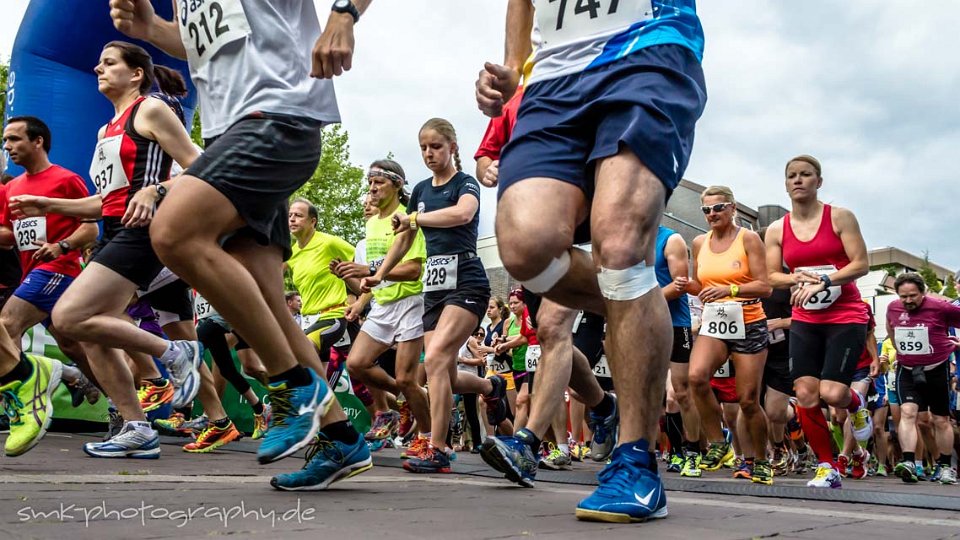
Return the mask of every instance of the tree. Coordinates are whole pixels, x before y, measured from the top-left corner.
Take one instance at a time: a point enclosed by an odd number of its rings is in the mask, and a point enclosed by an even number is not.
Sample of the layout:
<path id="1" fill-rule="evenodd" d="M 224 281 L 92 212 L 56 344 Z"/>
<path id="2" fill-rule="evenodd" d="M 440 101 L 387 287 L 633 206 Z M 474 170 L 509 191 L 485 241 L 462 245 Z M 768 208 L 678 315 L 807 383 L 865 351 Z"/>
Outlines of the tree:
<path id="1" fill-rule="evenodd" d="M 6 96 L 7 86 L 9 71 L 9 61 L 0 60 L 0 99 L 0 121 L 5 118 L 5 110 L 7 101 Z"/>
<path id="2" fill-rule="evenodd" d="M 190 137 L 193 142 L 197 145 L 202 148 L 204 147 L 204 143 L 201 134 L 201 127 L 199 105 L 194 111 L 192 126 Z"/>
<path id="3" fill-rule="evenodd" d="M 946 277 L 946 284 L 942 294 L 947 297 L 954 299 L 958 299 L 958 292 L 956 288 L 956 282 L 954 274 L 951 274 Z"/>
<path id="4" fill-rule="evenodd" d="M 339 237 L 354 245 L 364 236 L 364 227 L 362 198 L 367 189 L 362 168 L 350 163 L 348 133 L 339 124 L 324 128 L 321 159 L 315 172 L 309 181 L 295 193 L 294 197 L 303 197 L 317 206 L 319 215 L 318 226 L 319 230 Z"/>
<path id="5" fill-rule="evenodd" d="M 939 293 L 943 288 L 943 284 L 939 279 L 929 262 L 929 257 L 928 252 L 924 252 L 924 260 L 920 267 L 918 272 L 924 280 L 929 290 Z"/>

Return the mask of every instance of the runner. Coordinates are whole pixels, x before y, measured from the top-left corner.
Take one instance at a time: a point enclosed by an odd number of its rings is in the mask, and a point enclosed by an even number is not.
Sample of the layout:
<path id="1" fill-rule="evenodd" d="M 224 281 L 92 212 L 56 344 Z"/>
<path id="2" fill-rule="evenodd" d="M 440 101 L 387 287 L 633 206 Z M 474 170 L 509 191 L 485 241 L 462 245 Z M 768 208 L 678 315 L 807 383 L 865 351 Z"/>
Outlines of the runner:
<path id="1" fill-rule="evenodd" d="M 871 456 L 866 444 L 861 445 L 856 443 L 852 429 L 852 418 L 845 409 L 836 409 L 830 412 L 836 422 L 842 426 L 843 442 L 841 451 L 837 458 L 838 472 L 844 477 L 850 476 L 855 479 L 861 479 L 865 477 L 867 472 L 867 465 Z M 850 387 L 867 399 L 869 404 L 869 395 L 880 368 L 875 331 L 876 324 L 872 309 L 867 303 L 868 323 L 864 349 L 858 358 L 857 365 Z M 870 410 L 871 418 L 874 412 Z"/>
<path id="2" fill-rule="evenodd" d="M 846 409 L 853 414 L 854 436 L 860 442 L 865 442 L 872 432 L 872 423 L 865 398 L 850 388 L 857 362 L 846 360 L 859 356 L 864 347 L 868 317 L 866 306 L 861 300 L 855 281 L 868 272 L 866 248 L 856 218 L 849 210 L 821 203 L 817 195 L 823 181 L 820 163 L 811 156 L 802 155 L 789 160 L 785 168 L 785 185 L 792 202 L 791 212 L 768 227 L 766 240 L 769 281 L 776 288 L 793 288 L 791 300 L 793 304 L 790 341 L 791 372 L 798 402 L 797 412 L 805 435 L 819 462 L 816 475 L 807 486 L 839 488 L 842 484 L 840 475 L 834 468 L 829 428 L 821 408 L 821 400 L 834 407 Z M 791 273 L 783 272 L 784 265 Z"/>
<path id="3" fill-rule="evenodd" d="M 427 259 L 424 272 L 424 317 L 425 365 L 430 395 L 431 442 L 420 455 L 404 462 L 404 468 L 412 472 L 450 472 L 450 459 L 445 450 L 454 393 L 464 394 L 471 393 L 482 394 L 489 404 L 501 411 L 507 407 L 506 382 L 496 375 L 486 379 L 456 369 L 458 350 L 479 325 L 490 297 L 489 283 L 477 252 L 479 213 L 479 183 L 462 171 L 454 127 L 446 120 L 435 118 L 425 123 L 418 134 L 423 161 L 433 173 L 432 178 L 418 183 L 412 191 L 407 212 L 395 214 L 393 222 L 397 238 L 376 274 L 364 280 L 368 287 L 381 283 L 411 245 L 417 229 L 422 228 L 426 241 Z"/>
<path id="4" fill-rule="evenodd" d="M 906 483 L 916 483 L 917 477 L 914 461 L 917 442 L 917 413 L 930 409 L 936 434 L 936 448 L 929 448 L 941 469 L 940 482 L 944 484 L 957 484 L 957 474 L 952 462 L 954 435 L 950 420 L 950 357 L 960 346 L 960 339 L 949 334 L 950 327 L 960 327 L 960 306 L 927 296 L 923 278 L 915 273 L 905 273 L 896 278 L 894 286 L 899 299 L 887 305 L 887 334 L 892 337 L 896 348 L 898 365 L 896 369 L 897 389 L 901 412 L 898 431 L 904 459 L 895 466 L 895 473 Z"/>
<path id="5" fill-rule="evenodd" d="M 790 291 L 785 289 L 775 289 L 770 296 L 760 301 L 767 317 L 767 326 L 770 340 L 763 378 L 764 391 L 763 404 L 769 423 L 769 437 L 773 452 L 771 463 L 775 475 L 784 475 L 789 471 L 790 455 L 785 438 L 786 428 L 789 417 L 789 400 L 794 395 L 793 380 L 790 375 L 789 358 L 789 341 L 791 318 Z M 761 237 L 765 236 L 765 231 L 761 231 Z"/>
<path id="6" fill-rule="evenodd" d="M 315 470 L 326 479 L 310 487 L 323 490 L 329 483 L 358 472 L 352 465 L 366 461 L 363 445 L 326 383 L 308 367 L 319 363 L 312 345 L 290 315 L 283 296 L 281 263 L 290 253 L 286 200 L 313 175 L 319 160 L 321 126 L 340 120 L 331 81 L 311 81 L 307 75 L 331 77 L 352 66 L 353 27 L 371 0 L 338 1 L 321 36 L 314 3 L 303 0 L 279 3 L 238 0 L 221 5 L 228 28 L 206 40 L 192 39 L 188 29 L 206 20 L 213 4 L 178 2 L 180 16 L 174 21 L 161 20 L 147 1 L 111 0 L 111 17 L 120 32 L 149 41 L 174 57 L 187 58 L 200 96 L 205 153 L 179 178 L 177 187 L 160 210 L 152 226 L 158 255 L 171 269 L 197 288 L 258 352 L 269 373 L 274 422 L 259 448 L 258 459 L 262 464 L 287 457 L 313 440 L 322 423 L 325 430 L 317 448 L 324 459 Z M 270 67 L 280 63 L 290 68 L 278 71 Z"/>
<path id="7" fill-rule="evenodd" d="M 594 494 L 578 504 L 578 518 L 608 521 L 640 521 L 668 514 L 651 444 L 657 438 L 672 332 L 666 303 L 661 294 L 647 294 L 657 286 L 654 267 L 655 233 L 664 205 L 688 164 L 695 122 L 707 101 L 700 62 L 703 48 L 703 33 L 692 1 L 674 2 L 672 8 L 654 11 L 648 3 L 618 4 L 621 9 L 575 9 L 573 3 L 513 0 L 507 6 L 506 67 L 488 63 L 477 84 L 478 105 L 485 113 L 497 116 L 518 85 L 522 66 L 531 51 L 530 35 L 539 37 L 513 136 L 501 156 L 497 230 L 525 231 L 502 239 L 498 248 L 507 271 L 532 291 L 564 304 L 608 316 L 608 357 L 620 404 L 620 442 Z M 574 231 L 590 211 L 594 256 L 572 249 Z M 530 201 L 537 201 L 537 212 L 530 212 Z M 612 109 L 611 103 L 626 104 Z"/>
<path id="8" fill-rule="evenodd" d="M 514 425 L 515 429 L 522 429 L 526 425 L 530 410 L 531 384 L 536 368 L 528 371 L 527 359 L 529 347 L 533 346 L 537 347 L 536 355 L 539 359 L 540 350 L 535 331 L 531 329 L 529 324 L 530 314 L 524 300 L 524 295 L 522 289 L 515 289 L 508 294 L 508 306 L 512 315 L 505 324 L 504 331 L 504 340 L 493 348 L 496 355 L 502 355 L 509 354 L 511 358 L 512 375 L 517 391 Z"/>
<path id="9" fill-rule="evenodd" d="M 759 397 L 767 352 L 768 334 L 766 317 L 759 299 L 772 293 L 767 278 L 764 246 L 758 234 L 735 225 L 736 204 L 732 191 L 724 186 L 707 187 L 701 196 L 702 210 L 711 229 L 707 234 L 696 237 L 693 242 L 693 257 L 696 262 L 691 279 L 675 278 L 675 282 L 685 292 L 696 294 L 705 305 L 698 338 L 691 354 L 690 381 L 704 436 L 710 446 L 700 465 L 703 470 L 716 471 L 733 456 L 733 449 L 724 439 L 720 419 L 716 414 L 710 383 L 711 377 L 729 358 L 736 374 L 736 393 L 750 439 L 740 441 L 744 449 L 744 460 L 748 467 L 752 466 L 752 478 L 755 483 L 773 484 L 773 475 L 767 456 L 767 418 L 759 402 Z"/>

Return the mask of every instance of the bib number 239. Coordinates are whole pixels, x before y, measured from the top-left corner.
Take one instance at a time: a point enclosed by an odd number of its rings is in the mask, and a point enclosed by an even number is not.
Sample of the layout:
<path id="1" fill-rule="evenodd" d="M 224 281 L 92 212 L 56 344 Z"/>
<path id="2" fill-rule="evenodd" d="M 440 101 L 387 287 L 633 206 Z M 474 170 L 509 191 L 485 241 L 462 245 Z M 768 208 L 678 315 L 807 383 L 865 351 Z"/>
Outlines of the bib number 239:
<path id="1" fill-rule="evenodd" d="M 240 0 L 179 0 L 179 19 L 181 39 L 188 53 L 191 64 L 203 65 L 225 45 L 245 37 L 251 33 L 250 27 Z"/>

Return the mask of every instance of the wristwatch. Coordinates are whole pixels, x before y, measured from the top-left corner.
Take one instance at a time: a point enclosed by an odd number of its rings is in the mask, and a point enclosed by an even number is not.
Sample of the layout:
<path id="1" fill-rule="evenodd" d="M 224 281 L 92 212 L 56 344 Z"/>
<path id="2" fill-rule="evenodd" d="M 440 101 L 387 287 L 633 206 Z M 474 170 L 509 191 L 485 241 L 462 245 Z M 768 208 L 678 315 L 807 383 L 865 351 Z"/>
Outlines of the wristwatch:
<path id="1" fill-rule="evenodd" d="M 349 13 L 353 18 L 356 24 L 359 20 L 361 14 L 351 0 L 336 0 L 333 4 L 331 10 L 340 13 Z"/>
<path id="2" fill-rule="evenodd" d="M 67 253 L 68 252 L 72 249 L 68 241 L 66 240 L 62 240 L 58 242 L 58 245 L 63 253 Z"/>
<path id="3" fill-rule="evenodd" d="M 832 282 L 828 275 L 822 273 L 819 277 L 820 281 L 824 283 L 826 289 L 832 286 Z"/>
<path id="4" fill-rule="evenodd" d="M 168 191 L 164 185 L 160 184 L 156 184 L 156 189 L 158 197 L 158 202 L 163 200 L 166 195 L 167 195 Z"/>
<path id="5" fill-rule="evenodd" d="M 377 265 L 373 262 L 371 262 L 369 266 L 369 270 L 370 274 L 371 277 L 375 275 L 377 271 Z"/>

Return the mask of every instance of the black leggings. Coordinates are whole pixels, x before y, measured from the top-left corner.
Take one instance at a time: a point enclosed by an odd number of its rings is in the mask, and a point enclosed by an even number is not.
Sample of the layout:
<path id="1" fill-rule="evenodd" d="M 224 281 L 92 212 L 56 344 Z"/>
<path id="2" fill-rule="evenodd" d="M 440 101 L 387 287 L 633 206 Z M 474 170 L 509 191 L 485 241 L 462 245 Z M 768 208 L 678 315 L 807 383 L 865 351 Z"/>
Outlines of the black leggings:
<path id="1" fill-rule="evenodd" d="M 198 338 L 205 348 L 209 350 L 222 376 L 242 395 L 251 388 L 244 376 L 239 372 L 232 357 L 226 339 L 227 329 L 211 319 L 205 319 L 200 321 L 197 327 Z"/>
<path id="2" fill-rule="evenodd" d="M 480 422 L 478 402 L 478 394 L 462 394 L 466 419 L 468 423 L 471 435 L 472 447 L 478 447 L 483 442 Z"/>

